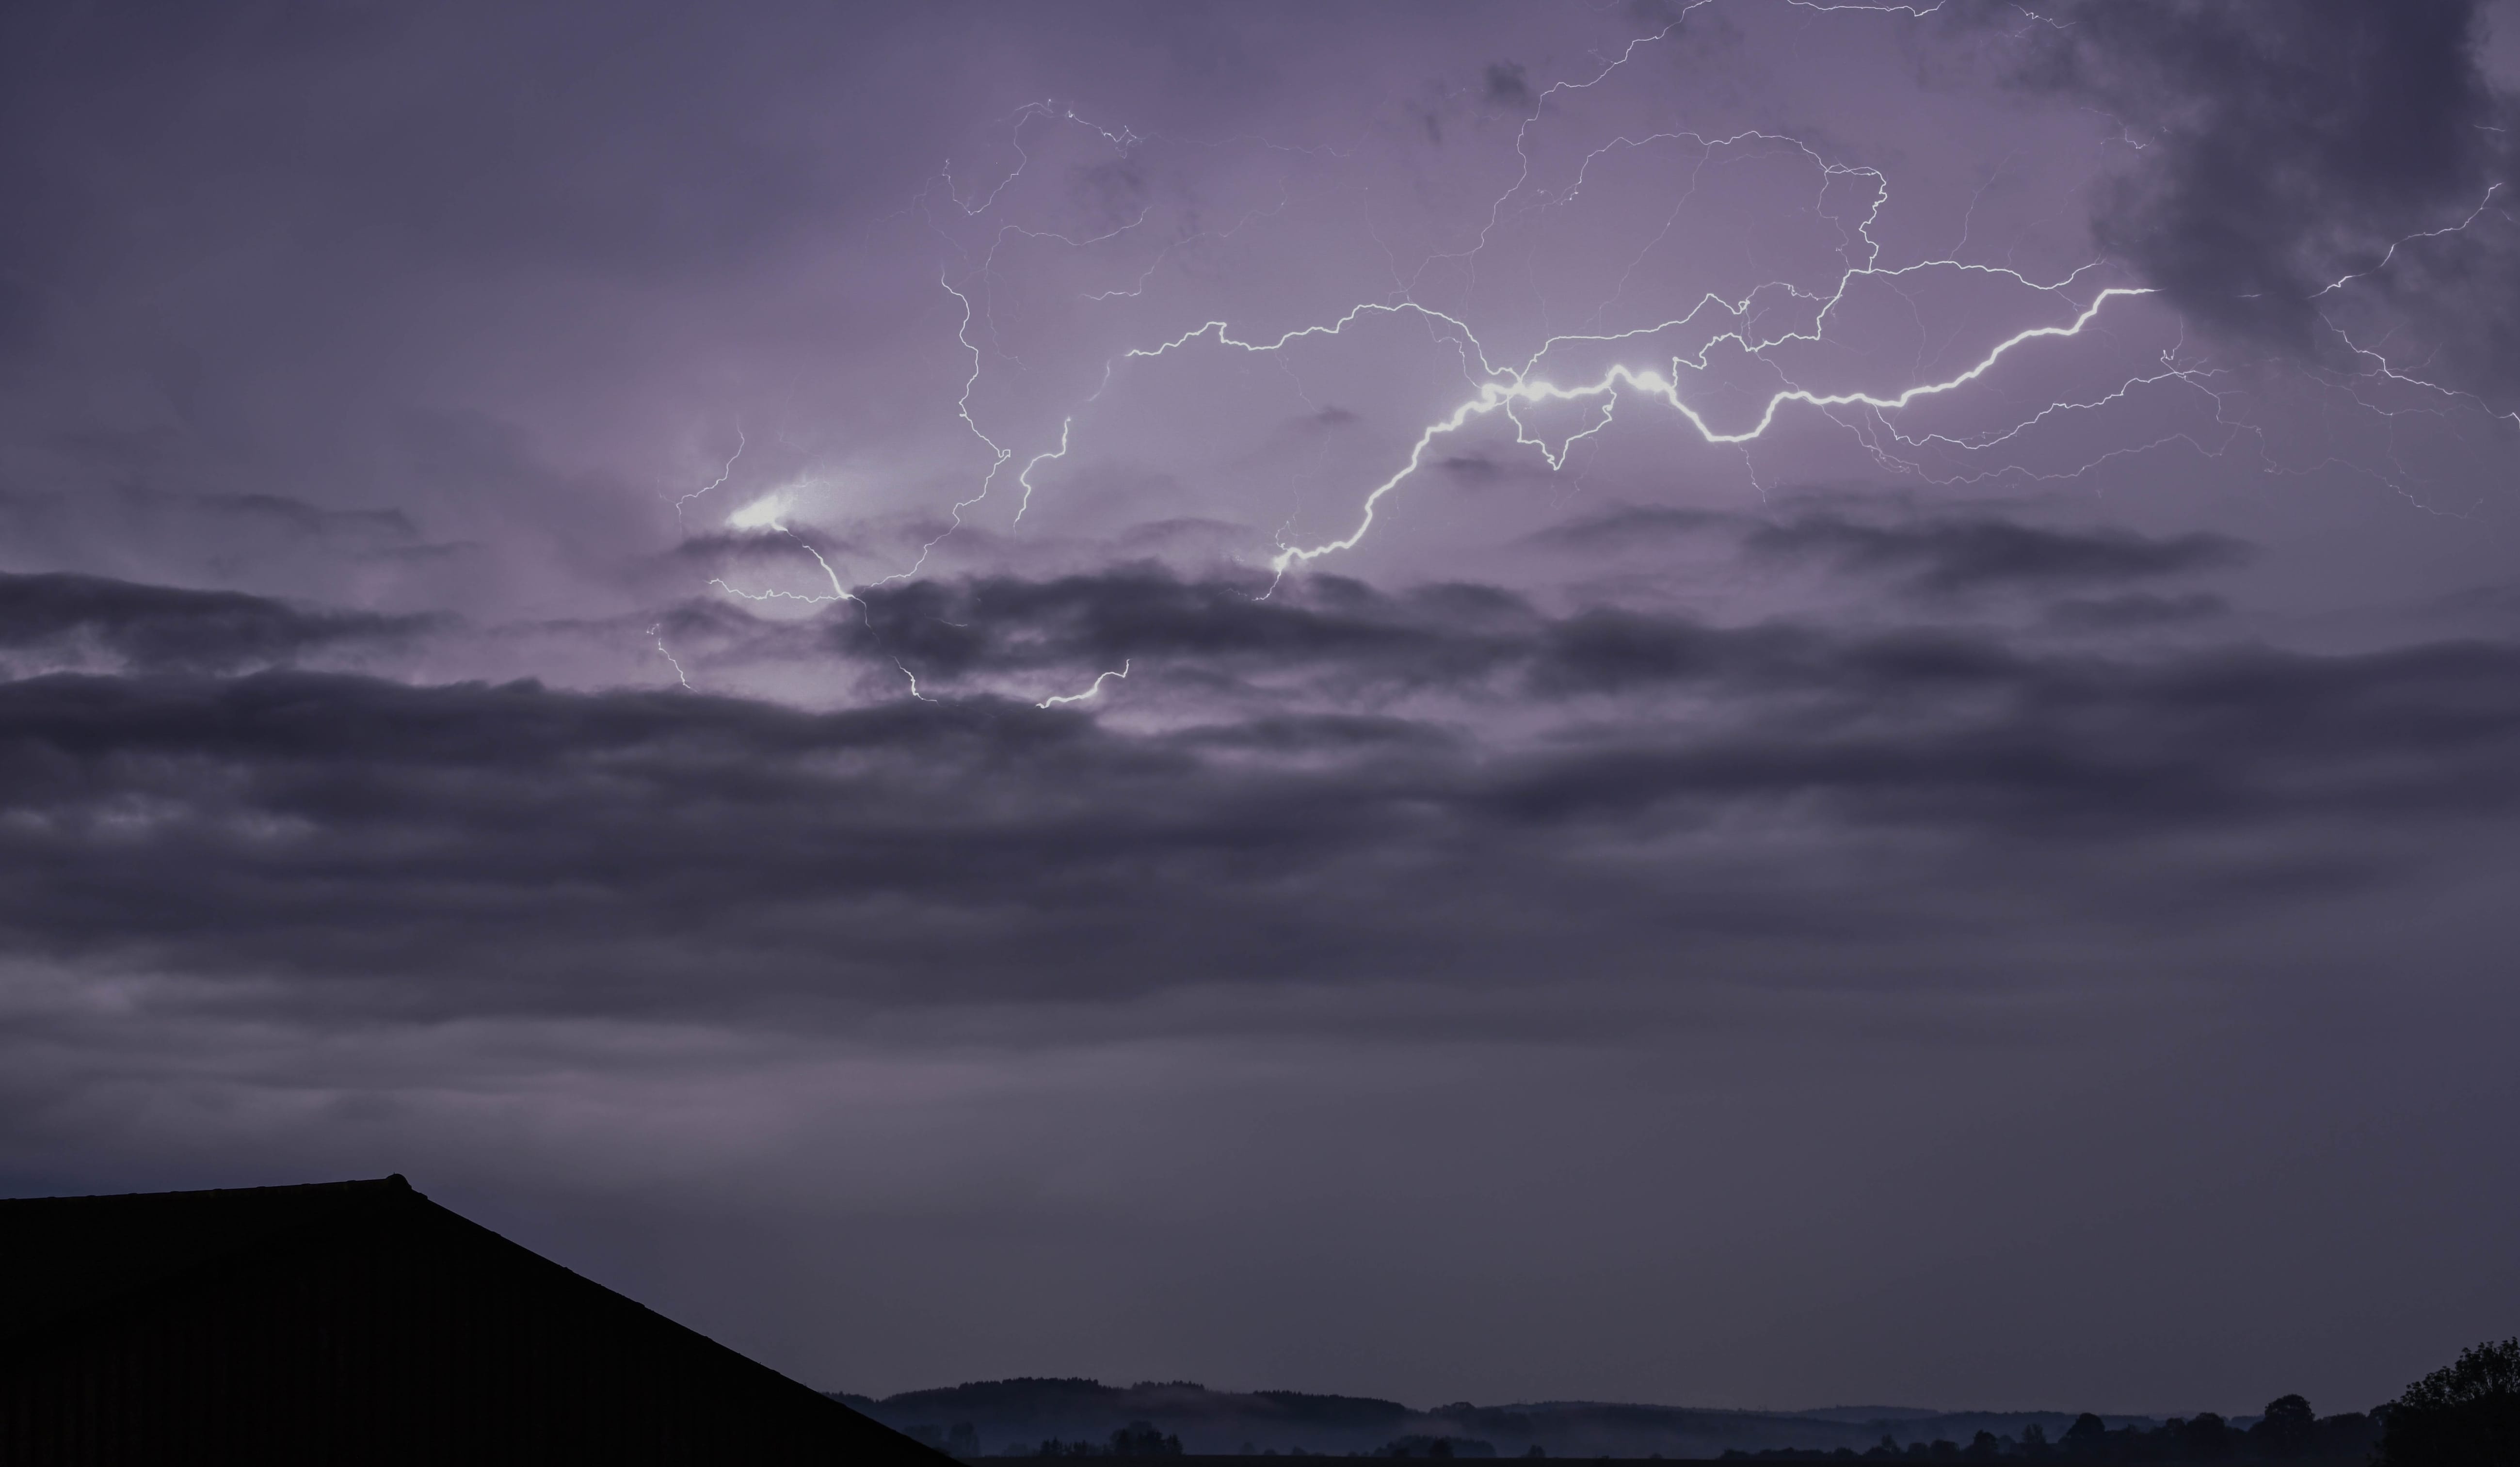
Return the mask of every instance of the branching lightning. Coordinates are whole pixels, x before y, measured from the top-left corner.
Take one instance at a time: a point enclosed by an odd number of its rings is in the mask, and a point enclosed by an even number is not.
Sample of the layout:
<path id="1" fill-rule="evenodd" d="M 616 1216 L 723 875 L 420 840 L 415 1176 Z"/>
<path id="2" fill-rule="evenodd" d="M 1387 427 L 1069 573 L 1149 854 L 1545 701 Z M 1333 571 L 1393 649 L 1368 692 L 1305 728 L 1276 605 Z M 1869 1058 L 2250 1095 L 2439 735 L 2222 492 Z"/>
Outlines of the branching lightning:
<path id="1" fill-rule="evenodd" d="M 1310 547 L 1283 547 L 1269 564 L 1281 576 L 1290 567 L 1358 546 L 1372 526 L 1377 503 L 1421 467 L 1427 449 L 1439 436 L 1458 430 L 1471 420 L 1521 403 L 1604 399 L 1610 409 L 1580 439 L 1609 424 L 1621 384 L 1673 409 L 1710 445 L 1742 444 L 1763 436 L 1787 402 L 1817 407 L 1861 406 L 1884 413 L 1905 408 L 1920 398 L 1946 393 L 1977 379 L 2013 349 L 2031 340 L 2078 335 L 2111 299 L 2153 293 L 2138 287 L 2102 289 L 2068 325 L 2032 328 L 2014 333 L 1964 372 L 1946 379 L 1914 385 L 1889 398 L 1862 392 L 1822 393 L 1792 387 L 1773 394 L 1752 425 L 1735 431 L 1721 430 L 1681 396 L 1679 379 L 1686 362 L 1675 355 L 1668 372 L 1615 365 L 1593 382 L 1568 387 L 1514 372 L 1506 381 L 1484 384 L 1479 393 L 1422 430 L 1403 467 L 1365 495 L 1357 527 L 1346 536 Z M 1552 469 L 1562 467 L 1567 439 L 1552 453 L 1543 441 L 1518 433 L 1517 442 L 1538 446 Z M 2041 412 L 2055 412 L 2070 405 L 2055 403 Z"/>
<path id="2" fill-rule="evenodd" d="M 1105 366 L 1095 398 L 1109 388 L 1116 366 L 1180 350 L 1205 337 L 1225 349 L 1271 354 L 1309 337 L 1336 336 L 1366 315 L 1414 314 L 1448 331 L 1478 363 L 1473 394 L 1422 427 L 1398 470 L 1365 492 L 1356 527 L 1344 536 L 1311 545 L 1282 545 L 1269 563 L 1276 573 L 1356 547 L 1372 530 L 1380 502 L 1421 468 L 1430 446 L 1472 422 L 1501 412 L 1515 427 L 1517 445 L 1535 447 L 1552 470 L 1561 469 L 1570 446 L 1610 426 L 1622 389 L 1675 411 L 1710 445 L 1742 445 L 1764 437 L 1785 405 L 1862 409 L 1880 416 L 1975 381 L 2026 341 L 2078 335 L 2110 300 L 2152 293 L 2139 288 L 2107 288 L 2079 304 L 2069 324 L 2032 327 L 2009 337 L 1960 373 L 1892 393 L 1828 392 L 1792 383 L 1773 393 L 1747 427 L 1721 428 L 1683 393 L 1687 373 L 1704 373 L 1712 348 L 1729 341 L 1755 359 L 1787 342 L 1821 342 L 1833 312 L 1857 281 L 1938 269 L 2000 276 L 2046 293 L 2062 293 L 2092 267 L 2086 265 L 2059 281 L 2039 284 L 2010 269 L 1945 258 L 1883 268 L 1871 231 L 1890 197 L 1888 182 L 1877 170 L 1832 163 L 1798 139 L 1754 130 L 1713 140 L 1685 130 L 1617 137 L 1589 154 L 1566 188 L 1543 202 L 1563 205 L 1582 194 L 1596 160 L 1615 149 L 1687 141 L 1707 156 L 1720 149 L 1778 144 L 1800 151 L 1818 169 L 1824 188 L 1838 178 L 1858 178 L 1870 185 L 1871 200 L 1847 244 L 1861 253 L 1827 291 L 1802 289 L 1787 281 L 1770 281 L 1734 300 L 1708 294 L 1686 316 L 1621 332 L 1554 334 L 1519 365 L 1498 365 L 1467 321 L 1411 298 L 1356 304 L 1336 318 L 1257 341 L 1236 335 L 1229 322 L 1213 319 L 1151 346 L 1129 348 Z M 1491 203 L 1467 249 L 1430 257 L 1477 262 L 1515 197 L 1531 187 L 1530 135 L 1555 95 L 1598 87 L 1630 63 L 1641 49 L 1666 39 L 1706 0 L 1696 0 L 1672 24 L 1630 41 L 1589 77 L 1555 82 L 1538 93 L 1515 130 L 1515 178 Z M 1539 375 L 1545 359 L 1560 347 L 1636 341 L 1691 326 L 1709 308 L 1724 312 L 1737 324 L 1656 365 L 1618 364 L 1572 387 Z M 925 544 L 906 576 L 915 575 L 937 544 L 962 525 L 964 513 L 986 499 L 1012 452 L 979 427 L 969 409 L 985 364 L 969 333 L 973 310 L 970 294 L 947 278 L 940 282 L 963 309 L 958 340 L 972 359 L 957 404 L 958 417 L 990 453 L 990 466 L 973 494 L 951 505 L 947 529 Z M 1546 402 L 1599 401 L 1602 409 L 1589 428 L 1553 443 L 1534 436 L 1516 409 Z M 1815 307 L 1809 329 L 1754 338 L 1746 327 L 1760 295 L 1772 289 Z M 1015 520 L 1030 508 L 1035 468 L 1068 455 L 1077 415 L 1063 418 L 1058 446 L 1034 455 L 1016 476 L 1024 491 Z M 1929 15 L 1940 6 L 1825 5 L 1795 0 L 1803 9 Z M 2056 402 L 1986 442 L 2004 442 L 2052 413 L 2086 405 Z M 1048 235 L 1069 245 L 1105 241 L 1145 223 L 1143 211 L 1131 223 L 1089 240 Z M 1018 117 L 1054 115 L 1048 107 L 1035 107 Z M 1019 148 L 1015 173 L 1030 163 L 1030 155 Z"/>
<path id="3" fill-rule="evenodd" d="M 1565 470 L 1573 445 L 1606 432 L 1629 402 L 1673 415 L 1709 446 L 1748 450 L 1794 409 L 1846 431 L 1886 469 L 1941 482 L 2075 477 L 2121 457 L 2181 442 L 2213 457 L 2253 428 L 2228 415 L 2223 370 L 2174 349 L 2105 391 L 2037 404 L 2011 422 L 1967 432 L 1903 429 L 1906 410 L 1979 383 L 2030 344 L 2079 338 L 2117 304 L 2157 293 L 2143 286 L 2084 284 L 2096 260 L 2049 281 L 1959 257 L 1993 175 L 1976 186 L 1950 255 L 1887 266 L 1874 232 L 1892 194 L 1879 170 L 1833 161 L 1800 139 L 1755 129 L 1714 138 L 1684 130 L 1623 132 L 1586 154 L 1561 187 L 1540 188 L 1530 145 L 1556 99 L 1602 86 L 1645 49 L 1669 40 L 1708 0 L 1688 0 L 1675 21 L 1599 58 L 1599 68 L 1539 89 L 1513 130 L 1513 178 L 1464 229 L 1462 247 L 1424 253 L 1414 272 L 1392 259 L 1393 292 L 1273 335 L 1240 333 L 1226 319 L 1210 319 L 1105 358 L 1093 389 L 1061 413 L 1056 441 L 1024 454 L 973 408 L 993 355 L 1019 373 L 1033 370 L 1007 349 L 992 303 L 1001 249 L 1017 241 L 1085 252 L 1114 244 L 1148 226 L 1154 205 L 1144 203 L 1099 232 L 1043 230 L 1004 221 L 967 248 L 947 226 L 984 220 L 1033 165 L 1035 128 L 1081 127 L 1123 162 L 1153 140 L 1127 127 L 1106 127 L 1050 100 L 1018 107 L 1008 123 L 1014 164 L 988 186 L 960 183 L 950 161 L 910 209 L 965 261 L 934 278 L 959 310 L 953 340 L 968 360 L 952 412 L 986 457 L 985 468 L 905 568 L 864 584 L 870 589 L 917 578 L 1017 460 L 1014 526 L 1033 509 L 1037 470 L 1068 459 L 1093 409 L 1139 364 L 1198 348 L 1286 359 L 1289 347 L 1338 338 L 1366 320 L 1411 317 L 1459 353 L 1468 393 L 1421 425 L 1392 471 L 1364 490 L 1346 533 L 1303 544 L 1282 539 L 1267 563 L 1277 577 L 1365 543 L 1386 499 L 1423 469 L 1436 443 L 1484 420 L 1502 419 L 1552 472 Z M 1594 165 L 1616 151 L 1667 146 L 1695 149 L 1698 170 L 1720 154 L 1799 153 L 1820 181 L 1809 213 L 1837 227 L 1839 267 L 1833 283 L 1768 280 L 1733 297 L 1708 291 L 1682 316 L 1629 328 L 1551 334 L 1519 361 L 1497 361 L 1464 313 L 1428 305 L 1418 293 L 1430 267 L 1452 261 L 1477 281 L 1481 260 L 1509 215 L 1568 207 L 1594 184 Z M 1965 366 L 1889 390 L 1836 390 L 1795 379 L 1776 352 L 1823 345 L 1851 289 L 1935 276 L 2001 280 L 2052 302 L 2057 310 L 2001 338 Z M 1986 456 L 2068 416 L 2100 412 L 2150 389 L 2176 387 L 2209 398 L 2221 446 L 2182 429 L 2104 452 L 2064 473 L 2036 473 L 2018 460 L 1936 479 L 1918 454 Z M 1220 240 L 1289 204 L 1283 183 L 1275 209 L 1246 211 L 1231 230 L 1179 232 L 1110 289 L 1078 291 L 1087 305 L 1144 299 L 1150 281 L 1191 242 Z M 1698 388 L 1719 346 L 1774 375 L 1763 400 L 1720 412 Z M 2339 340 L 2379 379 L 2467 402 L 2520 425 L 2520 412 L 2500 411 L 2396 362 L 2329 321 Z M 2498 183 L 2463 220 L 2399 240 L 2370 267 L 2341 276 L 2315 293 L 2324 299 L 2388 269 L 2405 246 L 2463 231 L 2498 209 Z M 816 548 L 776 524 L 816 560 L 830 594 L 714 587 L 746 600 L 866 603 Z M 1696 191 L 1694 170 L 1663 223 L 1587 320 L 1598 328 Z M 1784 2 L 1800 10 L 1924 19 L 1945 5 Z M 1539 432 L 1524 412 L 1550 405 L 1593 405 L 1584 426 L 1552 435 Z M 1131 663 L 1077 691 L 1040 699 L 1042 709 L 1093 699 Z M 1567 379 L 1562 363 L 1581 353 L 1621 356 Z M 677 511 L 726 482 L 743 449 L 740 444 L 716 480 L 675 501 Z M 1828 208 L 1831 188 L 1861 189 L 1852 213 Z M 896 659 L 914 697 L 925 698 L 911 668 Z M 2025 20 L 2055 27 L 2063 23 L 2016 5 Z M 1761 325 L 1781 308 L 1785 324 Z"/>

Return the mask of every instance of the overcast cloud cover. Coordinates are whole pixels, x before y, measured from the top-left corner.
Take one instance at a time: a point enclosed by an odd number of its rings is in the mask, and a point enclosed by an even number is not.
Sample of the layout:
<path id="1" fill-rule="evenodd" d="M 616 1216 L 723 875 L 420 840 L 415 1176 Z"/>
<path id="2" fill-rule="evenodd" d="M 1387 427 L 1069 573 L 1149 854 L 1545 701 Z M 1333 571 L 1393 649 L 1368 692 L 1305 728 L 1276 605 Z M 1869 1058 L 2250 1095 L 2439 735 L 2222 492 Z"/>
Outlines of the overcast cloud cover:
<path id="1" fill-rule="evenodd" d="M 875 1393 L 1023 1373 L 1459 1399 L 2250 1411 L 2280 1391 L 2358 1410 L 2514 1318 L 2520 841 L 2520 13 L 2483 0 L 1642 5 L 154 5 L 40 2 L 0 19 L 0 1184 L 16 1195 L 407 1175 L 436 1198 L 817 1386 Z"/>

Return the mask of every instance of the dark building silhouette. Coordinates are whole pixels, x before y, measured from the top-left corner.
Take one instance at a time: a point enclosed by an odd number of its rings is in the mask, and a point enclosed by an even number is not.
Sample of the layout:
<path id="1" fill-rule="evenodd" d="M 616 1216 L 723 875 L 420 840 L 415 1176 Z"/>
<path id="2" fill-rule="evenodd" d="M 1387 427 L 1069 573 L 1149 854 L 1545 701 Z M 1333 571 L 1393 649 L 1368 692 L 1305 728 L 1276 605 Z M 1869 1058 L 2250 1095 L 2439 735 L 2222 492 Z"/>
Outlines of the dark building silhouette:
<path id="1" fill-rule="evenodd" d="M 430 1464 L 896 1463 L 940 1467 L 950 1459 L 431 1202 L 397 1175 L 381 1180 L 213 1191 L 0 1201 L 0 1464 Z"/>

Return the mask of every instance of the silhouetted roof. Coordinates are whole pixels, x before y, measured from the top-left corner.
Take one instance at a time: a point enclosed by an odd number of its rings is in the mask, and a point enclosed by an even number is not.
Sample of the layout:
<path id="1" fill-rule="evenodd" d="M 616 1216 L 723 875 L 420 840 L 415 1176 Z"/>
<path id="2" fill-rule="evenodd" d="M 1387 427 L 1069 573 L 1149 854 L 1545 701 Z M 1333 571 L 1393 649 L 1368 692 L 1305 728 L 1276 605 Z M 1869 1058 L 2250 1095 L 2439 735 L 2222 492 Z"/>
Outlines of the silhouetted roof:
<path id="1" fill-rule="evenodd" d="M 941 1464 L 951 1459 L 431 1202 L 398 1175 L 377 1180 L 190 1192 L 0 1200 L 0 1460 L 60 1464 L 186 1463 L 318 1464 L 657 1464 L 694 1462 Z"/>
<path id="2" fill-rule="evenodd" d="M 427 1203 L 399 1173 L 381 1179 L 234 1189 L 0 1200 L 0 1348 L 77 1315 L 231 1259 L 321 1231 L 369 1223 L 387 1210 Z"/>

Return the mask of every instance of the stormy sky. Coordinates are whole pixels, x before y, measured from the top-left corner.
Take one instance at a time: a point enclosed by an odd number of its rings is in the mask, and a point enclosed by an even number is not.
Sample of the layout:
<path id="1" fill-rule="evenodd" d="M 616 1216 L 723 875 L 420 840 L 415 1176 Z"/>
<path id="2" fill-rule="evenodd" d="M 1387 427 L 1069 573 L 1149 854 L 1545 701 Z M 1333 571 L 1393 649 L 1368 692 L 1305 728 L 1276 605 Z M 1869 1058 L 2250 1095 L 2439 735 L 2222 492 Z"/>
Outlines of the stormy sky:
<path id="1" fill-rule="evenodd" d="M 818 1387 L 876 1393 L 1023 1373 L 1456 1399 L 2249 1411 L 2281 1391 L 2359 1410 L 2515 1318 L 2520 1013 L 2520 9 L 2474 0 L 1299 4 L 34 4 L 0 19 L 0 1186 L 16 1195 L 407 1176 L 431 1196 Z"/>

